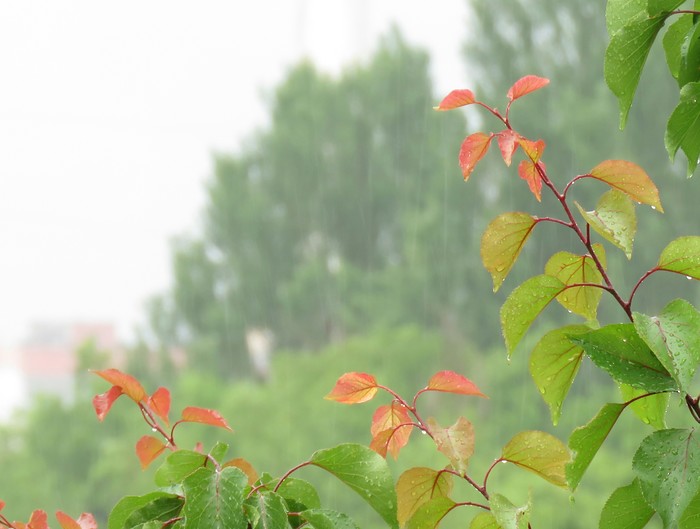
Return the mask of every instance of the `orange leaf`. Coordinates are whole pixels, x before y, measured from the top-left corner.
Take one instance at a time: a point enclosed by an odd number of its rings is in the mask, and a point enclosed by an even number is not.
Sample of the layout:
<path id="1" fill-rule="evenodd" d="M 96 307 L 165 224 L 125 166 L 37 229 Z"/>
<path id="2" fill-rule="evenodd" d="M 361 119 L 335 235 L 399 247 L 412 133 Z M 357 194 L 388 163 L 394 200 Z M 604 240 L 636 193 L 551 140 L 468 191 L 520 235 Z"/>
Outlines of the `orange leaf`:
<path id="1" fill-rule="evenodd" d="M 507 129 L 497 134 L 498 143 L 503 159 L 507 166 L 511 165 L 513 155 L 518 146 L 519 135 L 511 129 Z"/>
<path id="2" fill-rule="evenodd" d="M 145 399 L 147 395 L 143 387 L 137 379 L 116 369 L 106 369 L 108 370 L 94 371 L 92 372 L 96 374 L 112 384 L 121 387 L 122 391 L 133 400 L 138 403 Z"/>
<path id="3" fill-rule="evenodd" d="M 165 422 L 165 424 L 169 424 L 168 416 L 171 402 L 170 392 L 166 388 L 160 387 L 154 392 L 152 396 L 148 398 L 147 404 L 149 408 Z"/>
<path id="4" fill-rule="evenodd" d="M 389 405 L 384 405 L 379 407 L 375 412 L 373 416 L 371 428 L 371 433 L 374 439 L 380 434 L 387 430 L 395 430 L 392 436 L 386 439 L 386 449 L 396 459 L 401 448 L 407 444 L 413 428 L 412 426 L 399 426 L 403 424 L 410 424 L 412 421 L 407 409 L 400 403 L 394 401 Z"/>
<path id="5" fill-rule="evenodd" d="M 493 134 L 489 135 L 481 132 L 477 132 L 467 137 L 462 144 L 459 153 L 459 163 L 465 181 L 467 180 L 477 164 L 481 160 L 488 150 Z"/>
<path id="6" fill-rule="evenodd" d="M 478 388 L 474 383 L 467 378 L 452 371 L 441 371 L 432 376 L 426 389 L 434 391 L 448 392 L 457 394 L 478 396 L 487 398 Z"/>
<path id="7" fill-rule="evenodd" d="M 388 429 L 378 433 L 378 434 L 373 437 L 370 443 L 369 448 L 373 450 L 383 457 L 386 458 L 388 448 L 394 433 L 394 429 Z"/>
<path id="8" fill-rule="evenodd" d="M 56 518 L 63 529 L 97 529 L 97 522 L 91 513 L 85 513 L 81 514 L 77 521 L 68 515 L 60 511 L 56 511 Z"/>
<path id="9" fill-rule="evenodd" d="M 525 138 L 520 138 L 519 143 L 528 157 L 533 163 L 537 163 L 540 159 L 542 155 L 545 148 L 545 144 L 543 140 L 532 141 Z"/>
<path id="10" fill-rule="evenodd" d="M 47 516 L 46 512 L 42 510 L 36 510 L 32 512 L 29 522 L 26 526 L 27 529 L 49 529 L 48 523 Z"/>
<path id="11" fill-rule="evenodd" d="M 530 160 L 524 160 L 520 162 L 518 169 L 519 176 L 526 181 L 531 191 L 538 201 L 541 201 L 541 195 L 542 181 L 535 163 Z M 542 165 L 543 170 L 544 168 L 544 162 L 537 162 Z"/>
<path id="12" fill-rule="evenodd" d="M 222 465 L 222 468 L 229 467 L 234 467 L 238 468 L 243 471 L 246 475 L 248 479 L 248 485 L 253 486 L 257 481 L 259 476 L 250 462 L 242 458 L 235 458 L 229 461 L 228 461 Z"/>
<path id="13" fill-rule="evenodd" d="M 590 176 L 606 183 L 612 187 L 621 191 L 637 202 L 647 204 L 660 212 L 664 212 L 660 201 L 658 190 L 646 172 L 639 166 L 631 162 L 623 160 L 606 160 L 599 164 L 590 171 Z"/>
<path id="14" fill-rule="evenodd" d="M 154 460 L 165 450 L 166 446 L 162 441 L 154 437 L 145 435 L 139 439 L 136 445 L 136 452 L 141 464 L 142 469 L 146 469 L 150 464 Z"/>
<path id="15" fill-rule="evenodd" d="M 435 110 L 444 111 L 453 109 L 475 103 L 476 101 L 474 94 L 470 90 L 464 89 L 452 90 L 443 100 L 442 100 L 438 106 L 434 107 Z"/>
<path id="16" fill-rule="evenodd" d="M 376 379 L 372 375 L 365 373 L 352 372 L 344 374 L 339 378 L 331 392 L 327 394 L 324 398 L 328 400 L 333 400 L 341 403 L 350 404 L 354 404 L 366 402 L 372 399 L 378 391 Z"/>
<path id="17" fill-rule="evenodd" d="M 509 100 L 513 101 L 529 93 L 544 87 L 550 83 L 549 79 L 532 75 L 528 75 L 515 82 L 508 92 L 507 96 Z"/>
<path id="18" fill-rule="evenodd" d="M 106 415 L 111 408 L 116 399 L 123 394 L 122 388 L 118 386 L 112 386 L 107 392 L 93 397 L 92 403 L 97 415 L 98 420 L 103 421 Z"/>
<path id="19" fill-rule="evenodd" d="M 214 410 L 195 407 L 187 407 L 182 412 L 181 422 L 190 422 L 201 423 L 223 428 L 232 431 L 232 430 L 225 420 L 218 412 Z"/>
<path id="20" fill-rule="evenodd" d="M 3 509 L 6 504 L 4 501 L 0 500 L 0 512 Z"/>

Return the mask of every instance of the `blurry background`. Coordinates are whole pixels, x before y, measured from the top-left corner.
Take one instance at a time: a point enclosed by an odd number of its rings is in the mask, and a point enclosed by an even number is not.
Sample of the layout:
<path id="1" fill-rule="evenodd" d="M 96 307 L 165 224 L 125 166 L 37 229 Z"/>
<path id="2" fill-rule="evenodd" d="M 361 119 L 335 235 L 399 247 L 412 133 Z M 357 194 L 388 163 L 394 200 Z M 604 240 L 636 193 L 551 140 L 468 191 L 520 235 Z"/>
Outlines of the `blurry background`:
<path id="1" fill-rule="evenodd" d="M 626 132 L 617 131 L 617 103 L 601 81 L 605 37 L 604 2 L 540 0 L 443 0 L 437 8 L 418 1 L 320 0 L 229 2 L 209 0 L 192 5 L 169 2 L 39 2 L 0 5 L 0 249 L 0 491 L 9 518 L 26 518 L 33 508 L 91 511 L 104 520 L 119 497 L 148 489 L 151 474 L 140 472 L 132 447 L 143 428 L 134 411 L 121 401 L 102 426 L 96 422 L 89 401 L 107 387 L 85 371 L 114 365 L 141 377 L 151 390 L 166 384 L 179 403 L 219 408 L 237 432 L 233 437 L 193 427 L 192 440 L 224 440 L 261 470 L 279 473 L 308 457 L 313 450 L 346 441 L 368 442 L 372 408 L 344 408 L 321 399 L 342 372 L 373 371 L 384 383 L 412 395 L 438 369 L 456 369 L 473 379 L 492 399 L 482 403 L 442 396 L 426 400 L 426 413 L 449 423 L 464 413 L 477 430 L 476 476 L 499 454 L 493 450 L 521 429 L 548 429 L 563 439 L 615 396 L 615 389 L 586 364 L 566 405 L 571 414 L 555 429 L 527 373 L 526 348 L 508 365 L 500 340 L 497 308 L 517 283 L 538 272 L 552 252 L 575 242 L 554 226 L 541 227 L 497 296 L 479 260 L 479 236 L 492 216 L 511 209 L 558 215 L 555 203 L 536 204 L 516 173 L 490 154 L 465 185 L 457 165 L 457 151 L 466 132 L 497 125 L 476 111 L 437 113 L 431 109 L 451 88 L 473 88 L 479 97 L 501 107 L 508 86 L 530 72 L 552 78 L 552 85 L 515 106 L 512 120 L 521 132 L 547 141 L 546 163 L 556 181 L 564 182 L 609 157 L 639 162 L 659 184 L 667 215 L 641 209 L 634 263 L 610 247 L 608 261 L 615 282 L 629 289 L 671 237 L 695 231 L 688 223 L 698 190 L 665 157 L 662 134 L 674 98 L 661 63 L 653 58 Z M 630 471 L 615 451 L 636 446 L 645 427 L 630 417 L 605 445 L 571 504 L 569 496 L 513 470 L 494 474 L 494 486 L 525 502 L 531 487 L 535 496 L 535 527 L 592 527 L 607 492 L 629 481 Z M 635 299 L 646 312 L 657 310 L 688 286 L 682 279 L 653 277 Z M 352 496 L 330 482 L 328 502 L 357 515 L 362 527 L 381 526 Z M 397 463 L 397 474 L 408 465 L 445 465 L 428 444 L 417 441 Z M 560 307 L 550 307 L 530 340 L 568 316 Z M 574 197 L 590 210 L 601 189 L 581 187 Z M 622 312 L 603 302 L 600 321 L 619 321 Z M 462 527 L 473 514 L 463 510 L 444 521 Z"/>

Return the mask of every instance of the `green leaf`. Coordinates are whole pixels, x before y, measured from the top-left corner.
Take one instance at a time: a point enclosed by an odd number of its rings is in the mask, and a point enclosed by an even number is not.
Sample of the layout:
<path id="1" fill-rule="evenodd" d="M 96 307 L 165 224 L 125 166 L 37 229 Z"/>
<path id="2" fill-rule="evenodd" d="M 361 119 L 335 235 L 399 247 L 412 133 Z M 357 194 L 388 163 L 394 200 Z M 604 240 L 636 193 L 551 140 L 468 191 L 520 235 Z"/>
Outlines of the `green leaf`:
<path id="1" fill-rule="evenodd" d="M 669 26 L 664 35 L 663 40 L 663 44 L 667 65 L 672 76 L 676 79 L 678 79 L 681 66 L 681 49 L 684 41 L 693 24 L 691 14 L 680 15 L 676 21 Z"/>
<path id="2" fill-rule="evenodd" d="M 301 517 L 309 523 L 303 527 L 310 529 L 360 529 L 353 520 L 343 513 L 325 509 L 313 509 L 300 512 Z"/>
<path id="3" fill-rule="evenodd" d="M 681 516 L 698 492 L 700 485 L 700 447 L 694 430 L 677 429 L 655 431 L 643 440 L 633 459 L 633 469 L 638 478 L 643 495 L 648 504 L 657 511 L 663 521 L 665 528 L 676 527 Z"/>
<path id="4" fill-rule="evenodd" d="M 700 82 L 691 82 L 681 88 L 679 105 L 673 111 L 668 121 L 665 136 L 665 145 L 672 162 L 679 148 L 683 150 L 687 158 L 688 163 L 687 176 L 691 176 L 697 166 L 700 155 L 700 106 L 697 102 L 700 95 Z"/>
<path id="5" fill-rule="evenodd" d="M 636 232 L 636 215 L 633 203 L 625 194 L 614 189 L 605 193 L 598 202 L 595 210 L 587 212 L 576 202 L 575 203 L 585 221 L 602 237 L 624 251 L 628 259 L 631 259 L 634 239 Z"/>
<path id="6" fill-rule="evenodd" d="M 515 262 L 537 222 L 535 218 L 527 213 L 517 212 L 511 212 L 500 215 L 489 224 L 483 234 L 481 241 L 481 257 L 483 265 L 492 276 L 494 292 L 498 290 Z"/>
<path id="7" fill-rule="evenodd" d="M 156 498 L 134 510 L 130 513 L 123 526 L 126 529 L 138 527 L 149 522 L 155 521 L 164 522 L 170 519 L 177 517 L 183 508 L 184 500 L 177 496 L 164 497 Z"/>
<path id="8" fill-rule="evenodd" d="M 129 516 L 134 512 L 158 499 L 170 499 L 179 498 L 175 495 L 164 492 L 158 491 L 141 496 L 127 496 L 121 499 L 114 507 L 110 513 L 108 520 L 108 529 L 123 529 Z"/>
<path id="9" fill-rule="evenodd" d="M 578 314 L 589 320 L 595 320 L 597 316 L 597 309 L 603 292 L 602 288 L 581 286 L 572 287 L 572 285 L 588 283 L 593 284 L 602 284 L 602 277 L 592 257 L 586 255 L 582 256 L 563 251 L 555 254 L 549 259 L 545 266 L 545 274 L 555 277 L 568 287 L 556 299 L 562 306 L 571 312 Z M 601 250 L 602 246 L 598 245 L 597 251 Z M 605 256 L 604 251 L 600 254 Z"/>
<path id="10" fill-rule="evenodd" d="M 672 240 L 662 252 L 657 265 L 658 269 L 672 272 L 684 275 L 690 279 L 700 279 L 700 236 L 685 236 Z"/>
<path id="11" fill-rule="evenodd" d="M 695 24 L 688 32 L 684 39 L 681 48 L 681 61 L 678 78 L 679 86 L 683 87 L 688 83 L 700 80 L 700 24 Z"/>
<path id="12" fill-rule="evenodd" d="M 342 444 L 332 448 L 320 450 L 314 453 L 310 459 L 311 463 L 331 473 L 354 490 L 392 527 L 398 527 L 396 518 L 397 508 L 396 494 L 393 483 L 391 472 L 385 459 L 369 448 L 358 444 Z"/>
<path id="13" fill-rule="evenodd" d="M 156 485 L 162 487 L 166 487 L 175 484 L 181 483 L 186 477 L 205 465 L 207 459 L 205 455 L 201 453 L 189 450 L 177 450 L 169 455 L 158 469 L 154 478 Z"/>
<path id="14" fill-rule="evenodd" d="M 515 435 L 503 448 L 501 458 L 535 474 L 560 487 L 566 487 L 565 465 L 570 461 L 570 452 L 560 440 L 548 433 L 540 431 L 524 431 Z"/>
<path id="15" fill-rule="evenodd" d="M 474 446 L 475 442 L 474 429 L 471 423 L 463 417 L 459 417 L 453 425 L 447 428 L 443 428 L 432 418 L 428 420 L 429 429 L 435 441 L 438 451 L 447 456 L 450 461 L 453 468 L 463 476 L 466 472 L 469 461 L 474 452 Z"/>
<path id="16" fill-rule="evenodd" d="M 565 289 L 565 285 L 556 278 L 543 274 L 528 279 L 518 287 L 510 294 L 501 308 L 500 315 L 502 329 L 508 354 L 509 357 L 527 330 L 542 310 Z"/>
<path id="17" fill-rule="evenodd" d="M 451 474 L 423 467 L 416 467 L 405 471 L 399 478 L 396 485 L 398 500 L 398 523 L 402 526 L 415 514 L 420 507 L 435 497 L 448 497 L 452 489 L 452 478 Z"/>
<path id="18" fill-rule="evenodd" d="M 249 499 L 249 505 L 253 506 L 257 514 L 255 523 L 253 524 L 252 529 L 285 529 L 290 527 L 284 501 L 281 496 L 273 492 L 266 491 L 260 493 Z"/>
<path id="19" fill-rule="evenodd" d="M 609 373 L 612 378 L 618 382 L 628 384 L 636 388 L 643 389 L 649 392 L 674 391 L 678 389 L 677 385 L 669 373 L 654 355 L 646 344 L 636 333 L 632 323 L 610 325 L 590 332 L 586 334 L 571 336 L 571 340 L 582 347 L 586 353 L 597 366 Z"/>
<path id="20" fill-rule="evenodd" d="M 294 502 L 298 505 L 303 506 L 303 510 L 312 509 L 317 509 L 321 507 L 320 499 L 316 490 L 309 482 L 300 479 L 288 477 L 281 484 L 277 489 L 277 493 L 289 502 Z"/>
<path id="21" fill-rule="evenodd" d="M 233 467 L 227 467 L 218 472 L 208 468 L 200 468 L 183 481 L 185 504 L 182 510 L 182 514 L 186 520 L 186 527 L 205 527 L 209 529 L 245 529 L 249 526 L 243 510 L 244 492 L 248 481 L 246 476 L 240 469 Z"/>
<path id="22" fill-rule="evenodd" d="M 599 529 L 643 529 L 654 514 L 654 510 L 645 502 L 637 479 L 635 479 L 632 483 L 626 486 L 616 489 L 609 498 L 603 508 L 600 519 Z"/>
<path id="23" fill-rule="evenodd" d="M 695 529 L 700 526 L 700 494 L 697 494 L 693 499 L 685 510 L 679 521 L 679 529 Z"/>
<path id="24" fill-rule="evenodd" d="M 482 512 L 473 518 L 470 524 L 469 529 L 501 529 L 498 523 L 492 514 L 487 512 Z"/>
<path id="25" fill-rule="evenodd" d="M 622 160 L 606 160 L 599 164 L 590 171 L 590 176 L 596 179 L 606 183 L 613 188 L 624 193 L 633 200 L 640 203 L 649 205 L 660 212 L 664 212 L 660 200 L 658 190 L 654 183 L 645 171 L 638 165 L 628 161 Z"/>
<path id="26" fill-rule="evenodd" d="M 530 516 L 530 512 L 531 506 L 529 502 L 524 506 L 517 507 L 505 497 L 499 494 L 491 494 L 489 502 L 492 513 L 498 525 L 503 529 L 528 529 L 528 524 Z"/>
<path id="27" fill-rule="evenodd" d="M 642 11 L 632 18 L 628 19 L 627 23 L 612 34 L 605 56 L 604 73 L 606 82 L 611 91 L 617 96 L 620 108 L 620 129 L 624 128 L 631 105 L 650 49 L 659 31 L 664 23 L 664 17 L 649 17 L 646 12 Z"/>
<path id="28" fill-rule="evenodd" d="M 682 4 L 686 0 L 647 0 L 647 13 L 652 16 L 668 13 L 674 10 Z"/>
<path id="29" fill-rule="evenodd" d="M 583 349 L 569 340 L 569 336 L 590 331 L 589 327 L 582 325 L 572 325 L 550 331 L 540 340 L 531 353 L 530 362 L 530 371 L 543 399 L 549 406 L 553 424 L 557 424 L 560 416 L 563 402 L 571 386 L 580 366 L 583 353 Z"/>
<path id="30" fill-rule="evenodd" d="M 656 429 L 666 429 L 665 418 L 669 400 L 669 393 L 661 393 L 650 395 L 646 391 L 634 388 L 626 384 L 619 384 L 624 401 L 630 401 L 643 395 L 648 395 L 643 398 L 639 398 L 629 404 L 630 408 L 640 420 Z"/>
<path id="31" fill-rule="evenodd" d="M 417 511 L 409 520 L 406 526 L 407 529 L 435 529 L 442 520 L 456 505 L 454 501 L 446 497 L 436 497 L 422 505 Z"/>
<path id="32" fill-rule="evenodd" d="M 608 0 L 606 7 L 606 26 L 610 37 L 625 26 L 630 20 L 643 13 L 646 14 L 647 4 L 647 0 Z"/>
<path id="33" fill-rule="evenodd" d="M 566 477 L 570 488 L 573 492 L 577 487 L 595 455 L 607 437 L 627 404 L 609 403 L 604 405 L 594 418 L 587 424 L 574 430 L 569 439 L 569 447 L 574 453 L 572 461 L 566 467 Z"/>
<path id="34" fill-rule="evenodd" d="M 700 313 L 688 302 L 682 299 L 678 299 L 669 303 L 658 316 L 651 317 L 637 312 L 633 313 L 635 329 L 640 336 L 650 348 L 656 357 L 676 381 L 679 388 L 687 394 L 691 391 L 690 385 L 700 360 Z"/>
<path id="35" fill-rule="evenodd" d="M 229 447 L 227 443 L 217 442 L 214 446 L 209 453 L 210 456 L 214 458 L 217 462 L 221 463 L 223 462 Z"/>

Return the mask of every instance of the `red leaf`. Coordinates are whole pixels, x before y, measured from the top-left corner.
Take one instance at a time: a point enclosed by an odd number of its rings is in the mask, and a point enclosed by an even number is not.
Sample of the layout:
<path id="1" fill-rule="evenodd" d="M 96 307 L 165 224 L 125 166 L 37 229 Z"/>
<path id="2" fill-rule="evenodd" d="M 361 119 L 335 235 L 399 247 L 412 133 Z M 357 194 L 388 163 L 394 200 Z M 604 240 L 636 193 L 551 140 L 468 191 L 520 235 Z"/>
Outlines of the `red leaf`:
<path id="1" fill-rule="evenodd" d="M 26 526 L 27 529 L 49 529 L 48 523 L 47 516 L 46 512 L 42 510 L 36 510 L 32 512 L 29 522 Z"/>
<path id="2" fill-rule="evenodd" d="M 171 402 L 170 392 L 165 388 L 161 387 L 156 390 L 152 396 L 148 398 L 147 406 L 167 424 L 169 424 L 168 416 Z"/>
<path id="3" fill-rule="evenodd" d="M 207 409 L 196 407 L 187 407 L 182 412 L 181 422 L 190 422 L 201 423 L 223 428 L 232 431 L 232 430 L 221 415 L 216 410 Z"/>
<path id="4" fill-rule="evenodd" d="M 91 513 L 85 513 L 81 514 L 77 521 L 65 513 L 58 511 L 56 513 L 56 518 L 63 529 L 97 529 L 97 522 Z"/>
<path id="5" fill-rule="evenodd" d="M 333 400 L 341 403 L 350 404 L 354 404 L 366 402 L 372 399 L 378 391 L 376 379 L 372 375 L 365 373 L 352 372 L 344 374 L 339 378 L 331 392 L 327 394 L 324 398 L 328 400 Z"/>
<path id="6" fill-rule="evenodd" d="M 204 448 L 202 442 L 200 442 L 198 441 L 195 445 L 194 449 L 193 450 L 198 453 L 204 453 Z"/>
<path id="7" fill-rule="evenodd" d="M 511 129 L 507 129 L 497 134 L 498 143 L 503 159 L 507 166 L 511 165 L 513 155 L 518 146 L 519 140 L 519 135 Z"/>
<path id="8" fill-rule="evenodd" d="M 434 107 L 435 110 L 444 111 L 453 109 L 475 103 L 476 101 L 474 94 L 470 90 L 464 89 L 452 90 L 443 100 L 442 100 L 438 106 Z"/>
<path id="9" fill-rule="evenodd" d="M 474 383 L 467 378 L 452 371 L 441 371 L 432 376 L 426 389 L 428 390 L 446 392 L 465 395 L 472 395 L 487 398 L 478 388 Z"/>
<path id="10" fill-rule="evenodd" d="M 515 82 L 509 90 L 507 95 L 509 100 L 513 101 L 529 93 L 544 87 L 550 83 L 549 79 L 532 75 L 528 75 Z"/>
<path id="11" fill-rule="evenodd" d="M 93 397 L 92 403 L 97 415 L 98 420 L 103 421 L 116 399 L 123 394 L 122 388 L 118 386 L 112 386 L 107 392 Z"/>
<path id="12" fill-rule="evenodd" d="M 477 164 L 481 160 L 488 150 L 493 135 L 488 135 L 481 132 L 477 132 L 467 137 L 462 144 L 459 153 L 459 163 L 465 181 L 467 180 Z"/>
<path id="13" fill-rule="evenodd" d="M 109 369 L 105 370 L 92 372 L 96 374 L 112 384 L 121 387 L 123 392 L 133 400 L 138 403 L 145 399 L 147 395 L 143 387 L 137 379 L 116 369 Z"/>
<path id="14" fill-rule="evenodd" d="M 6 504 L 4 501 L 0 500 L 0 512 L 3 509 Z"/>
<path id="15" fill-rule="evenodd" d="M 527 182 L 530 189 L 539 202 L 541 200 L 541 195 L 542 181 L 537 169 L 536 164 L 529 160 L 524 160 L 519 163 L 518 172 L 521 178 Z M 543 162 L 537 162 L 541 164 L 544 169 L 544 166 Z"/>
<path id="16" fill-rule="evenodd" d="M 545 148 L 545 144 L 543 140 L 532 141 L 525 138 L 520 138 L 519 143 L 523 149 L 525 153 L 532 162 L 537 163 L 540 159 L 542 155 Z"/>
<path id="17" fill-rule="evenodd" d="M 144 435 L 144 436 L 140 438 L 136 445 L 136 452 L 141 464 L 142 469 L 146 469 L 150 464 L 154 460 L 165 450 L 166 446 L 162 441 L 151 436 Z"/>
<path id="18" fill-rule="evenodd" d="M 380 432 L 372 438 L 369 448 L 373 450 L 386 459 L 388 448 L 394 433 L 394 429 L 388 429 Z"/>
<path id="19" fill-rule="evenodd" d="M 396 459 L 401 448 L 407 444 L 413 428 L 412 426 L 403 426 L 398 429 L 399 425 L 411 423 L 412 421 L 407 409 L 400 403 L 394 401 L 389 405 L 380 406 L 375 412 L 373 416 L 371 428 L 371 433 L 374 439 L 380 434 L 387 430 L 391 431 L 396 430 L 391 437 L 383 441 L 383 436 L 381 436 L 379 442 L 384 442 L 388 451 Z"/>

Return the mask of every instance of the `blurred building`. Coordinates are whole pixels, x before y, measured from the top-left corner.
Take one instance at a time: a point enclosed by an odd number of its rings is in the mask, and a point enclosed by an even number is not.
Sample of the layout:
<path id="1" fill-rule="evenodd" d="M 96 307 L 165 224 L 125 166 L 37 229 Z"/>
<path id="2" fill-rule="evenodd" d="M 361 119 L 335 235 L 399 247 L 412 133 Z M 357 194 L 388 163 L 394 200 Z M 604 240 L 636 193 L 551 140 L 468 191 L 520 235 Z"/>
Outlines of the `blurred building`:
<path id="1" fill-rule="evenodd" d="M 16 348 L 0 352 L 0 413 L 0 420 L 7 420 L 13 411 L 27 404 L 37 395 L 44 394 L 57 396 L 66 402 L 71 402 L 74 396 L 76 374 L 79 368 L 77 350 L 91 340 L 96 350 L 108 352 L 111 356 L 110 363 L 116 366 L 123 364 L 123 351 L 119 345 L 114 325 L 102 323 L 83 323 L 77 324 L 47 323 L 43 322 L 32 325 L 24 341 Z"/>

